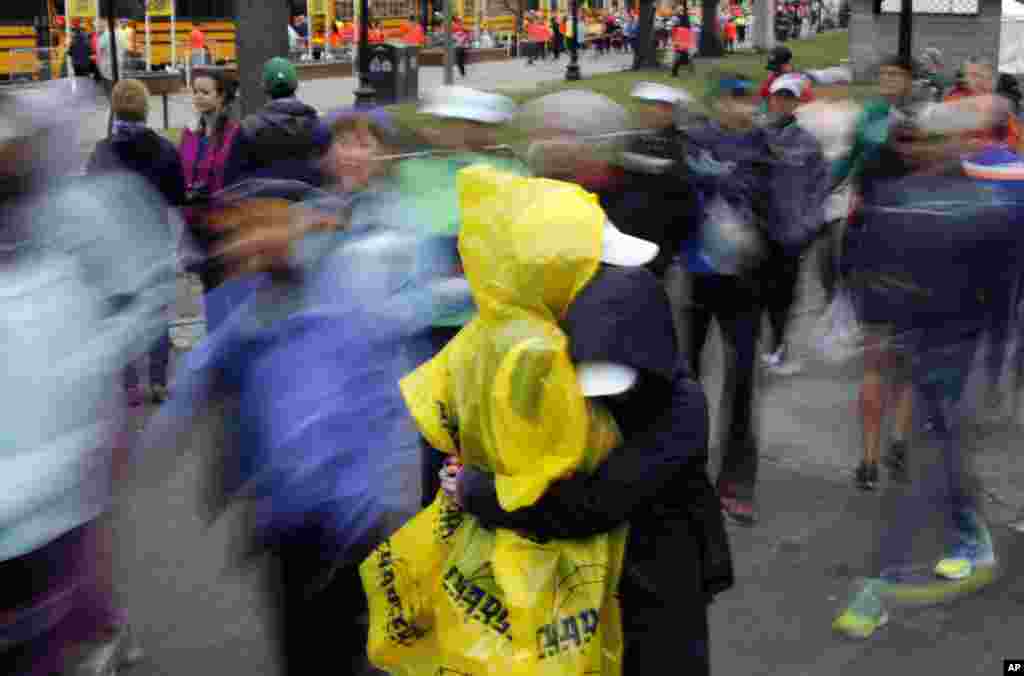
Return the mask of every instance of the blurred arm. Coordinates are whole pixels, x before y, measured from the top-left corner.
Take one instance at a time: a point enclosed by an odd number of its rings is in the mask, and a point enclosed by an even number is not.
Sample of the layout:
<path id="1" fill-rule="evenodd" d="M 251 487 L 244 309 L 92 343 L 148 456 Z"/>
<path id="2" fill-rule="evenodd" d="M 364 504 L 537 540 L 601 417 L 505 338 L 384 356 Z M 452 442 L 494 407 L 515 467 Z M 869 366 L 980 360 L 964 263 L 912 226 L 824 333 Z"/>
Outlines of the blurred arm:
<path id="1" fill-rule="evenodd" d="M 708 423 L 706 403 L 699 385 L 685 377 L 679 377 L 673 385 L 670 399 L 649 425 L 612 452 L 592 475 L 578 475 L 553 485 L 535 505 L 513 512 L 506 512 L 499 506 L 493 476 L 468 467 L 463 470 L 459 490 L 464 509 L 478 518 L 485 527 L 526 531 L 543 539 L 578 539 L 610 531 L 630 520 L 639 511 L 649 507 L 675 479 L 680 471 L 693 461 L 706 459 L 708 439 Z"/>

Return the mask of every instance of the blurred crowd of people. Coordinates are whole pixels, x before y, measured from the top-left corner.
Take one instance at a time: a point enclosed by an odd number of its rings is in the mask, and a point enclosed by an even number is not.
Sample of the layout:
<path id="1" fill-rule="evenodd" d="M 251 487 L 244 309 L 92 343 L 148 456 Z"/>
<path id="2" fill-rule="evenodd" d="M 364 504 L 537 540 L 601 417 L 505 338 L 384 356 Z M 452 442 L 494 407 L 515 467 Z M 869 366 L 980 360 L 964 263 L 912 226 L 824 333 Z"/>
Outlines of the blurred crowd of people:
<path id="1" fill-rule="evenodd" d="M 886 524 L 878 570 L 834 624 L 838 631 L 865 638 L 886 622 L 886 590 L 908 583 L 905 538 L 921 517 L 940 509 L 950 522 L 950 548 L 934 568 L 936 579 L 966 580 L 994 569 L 996 560 L 963 443 L 963 384 L 977 350 L 985 344 L 992 408 L 1003 403 L 998 382 L 1006 368 L 1021 372 L 1020 352 L 1006 359 L 1019 327 L 1020 249 L 1018 91 L 983 60 L 970 60 L 950 85 L 937 49 L 923 53 L 930 72 L 894 57 L 881 62 L 877 95 L 863 105 L 814 98 L 813 85 L 831 82 L 822 72 L 802 73 L 785 47 L 771 52 L 761 85 L 737 73 L 714 72 L 699 95 L 649 82 L 633 89 L 637 113 L 587 89 L 551 93 L 526 103 L 462 87 L 447 87 L 424 98 L 420 112 L 432 121 L 412 138 L 383 110 L 340 109 L 324 116 L 301 101 L 295 65 L 276 57 L 262 69 L 267 105 L 241 120 L 234 117 L 235 85 L 214 69 L 191 75 L 196 121 L 175 146 L 148 127 L 149 95 L 139 80 L 121 80 L 109 92 L 114 126 L 77 177 L 65 150 L 76 128 L 60 99 L 35 110 L 10 93 L 0 97 L 0 302 L 8 303 L 4 374 L 13 409 L 0 475 L 0 565 L 6 581 L 0 620 L 0 662 L 6 674 L 108 674 L 143 657 L 126 616 L 113 599 L 109 511 L 131 468 L 211 410 L 222 420 L 211 515 L 237 499 L 249 509 L 251 551 L 271 553 L 275 634 L 286 673 L 312 673 L 328 663 L 356 674 L 365 667 L 375 623 L 383 622 L 401 646 L 438 630 L 406 616 L 395 591 L 382 621 L 363 564 L 414 523 L 421 509 L 446 509 L 435 532 L 470 522 L 538 548 L 604 537 L 615 601 L 588 611 L 623 635 L 606 673 L 640 674 L 673 663 L 682 673 L 709 674 L 708 606 L 734 579 L 725 521 L 752 528 L 758 521 L 758 366 L 784 376 L 800 369 L 787 341 L 801 273 L 812 251 L 825 250 L 820 269 L 832 317 L 844 309 L 861 337 L 863 459 L 855 473 L 858 488 L 875 490 L 883 463 L 897 482 L 911 481 L 911 458 L 920 458 L 918 480 L 944 499 L 916 496 Z M 199 275 L 208 335 L 170 371 L 169 322 L 181 271 Z M 702 353 L 714 322 L 726 347 L 718 477 L 709 479 L 709 409 L 701 382 Z M 437 569 L 425 578 L 499 619 L 499 592 Z M 616 440 L 603 456 L 583 458 L 590 422 L 610 419 Z M 139 438 L 130 434 L 131 413 L 147 400 L 164 404 Z M 504 659 L 483 641 L 465 649 L 466 659 Z M 611 18 L 604 35 L 629 34 L 630 17 Z M 507 454 L 518 443 L 537 456 L 529 464 Z M 539 558 L 525 576 L 556 575 Z M 887 446 L 882 424 L 888 412 L 895 420 Z M 556 18 L 545 41 L 566 35 Z M 613 535 L 629 528 L 629 539 L 616 550 Z M 513 128 L 523 145 L 502 143 Z"/>

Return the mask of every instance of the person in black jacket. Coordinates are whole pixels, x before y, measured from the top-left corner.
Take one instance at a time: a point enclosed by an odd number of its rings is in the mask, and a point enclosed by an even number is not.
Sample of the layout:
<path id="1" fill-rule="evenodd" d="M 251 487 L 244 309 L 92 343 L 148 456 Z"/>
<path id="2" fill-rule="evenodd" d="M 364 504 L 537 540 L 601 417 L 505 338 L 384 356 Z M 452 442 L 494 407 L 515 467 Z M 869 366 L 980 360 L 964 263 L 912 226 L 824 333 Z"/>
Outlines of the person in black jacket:
<path id="1" fill-rule="evenodd" d="M 630 95 L 642 104 L 639 114 L 641 127 L 652 130 L 651 134 L 634 139 L 621 157 L 622 181 L 615 189 L 599 192 L 602 204 L 613 222 L 620 223 L 627 233 L 658 243 L 660 253 L 647 267 L 667 285 L 675 318 L 681 318 L 682 278 L 677 260 L 684 241 L 690 236 L 688 215 L 696 206 L 696 196 L 682 171 L 684 166 L 682 154 L 683 137 L 676 127 L 676 108 L 686 109 L 692 99 L 686 90 L 646 82 L 637 85 Z M 683 326 L 677 322 L 677 334 L 683 336 Z"/>
<path id="2" fill-rule="evenodd" d="M 551 40 L 553 56 L 556 61 L 560 60 L 560 57 L 563 50 L 565 37 L 562 32 L 559 18 L 553 15 L 551 19 L 551 26 L 552 38 Z"/>
<path id="3" fill-rule="evenodd" d="M 670 663 L 679 674 L 709 674 L 707 608 L 715 595 L 733 586 L 731 554 L 717 495 L 707 475 L 709 425 L 707 401 L 700 386 L 679 359 L 671 310 L 664 288 L 648 269 L 603 265 L 594 279 L 582 290 L 568 310 L 563 326 L 569 336 L 572 359 L 579 364 L 610 363 L 626 366 L 638 375 L 630 390 L 601 397 L 619 425 L 624 441 L 592 475 L 576 475 L 553 485 L 535 505 L 509 513 L 499 506 L 493 476 L 468 466 L 442 469 L 442 484 L 447 492 L 485 527 L 523 531 L 542 540 L 584 538 L 630 524 L 623 577 L 619 587 L 625 643 L 623 674 L 630 676 L 659 672 Z"/>
<path id="4" fill-rule="evenodd" d="M 78 25 L 73 27 L 71 44 L 69 49 L 73 68 L 76 77 L 91 77 L 94 75 L 95 65 L 92 60 L 90 39 L 87 33 Z"/>
<path id="5" fill-rule="evenodd" d="M 186 192 L 184 174 L 178 152 L 171 142 L 157 134 L 146 125 L 149 109 L 149 94 L 143 82 L 131 79 L 119 81 L 112 91 L 111 101 L 114 123 L 111 137 L 98 143 L 87 165 L 87 173 L 93 174 L 126 170 L 142 176 L 157 190 L 170 207 L 178 207 L 184 205 Z M 167 399 L 167 375 L 171 345 L 168 326 L 149 354 L 150 378 L 150 396 L 157 404 Z M 130 406 L 142 405 L 143 395 L 135 365 L 130 365 L 125 372 L 125 385 Z"/>
<path id="6" fill-rule="evenodd" d="M 324 177 L 318 165 L 331 142 L 331 135 L 315 109 L 297 99 L 295 93 L 298 87 L 298 75 L 294 65 L 286 59 L 277 56 L 266 63 L 263 73 L 264 90 L 272 100 L 260 111 L 245 118 L 242 122 L 242 137 L 239 142 L 241 155 L 239 180 L 262 178 L 296 180 L 318 187 L 322 185 Z"/>

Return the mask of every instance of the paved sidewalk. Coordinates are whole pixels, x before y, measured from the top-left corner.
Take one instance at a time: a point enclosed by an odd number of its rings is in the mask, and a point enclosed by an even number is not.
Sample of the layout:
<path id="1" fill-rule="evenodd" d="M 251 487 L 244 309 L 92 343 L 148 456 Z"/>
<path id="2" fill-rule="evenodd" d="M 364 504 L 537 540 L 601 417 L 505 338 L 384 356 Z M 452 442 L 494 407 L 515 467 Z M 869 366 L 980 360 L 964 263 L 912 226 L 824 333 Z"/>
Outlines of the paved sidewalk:
<path id="1" fill-rule="evenodd" d="M 1003 570 L 1002 578 L 976 595 L 940 607 L 894 609 L 890 623 L 868 642 L 855 642 L 832 635 L 831 622 L 847 600 L 857 577 L 874 573 L 879 529 L 902 489 L 887 484 L 879 495 L 861 494 L 852 487 L 852 469 L 858 460 L 860 439 L 855 414 L 859 364 L 834 367 L 812 359 L 810 335 L 822 303 L 821 291 L 808 275 L 793 332 L 793 347 L 806 361 L 805 373 L 787 378 L 764 377 L 759 388 L 763 447 L 759 494 L 762 521 L 752 529 L 730 528 L 738 586 L 721 596 L 710 612 L 714 673 L 774 676 L 875 676 L 905 673 L 994 675 L 1004 658 L 1020 657 L 1019 638 L 1024 632 L 1024 579 L 1017 564 L 1024 552 L 1024 537 L 1004 526 L 1024 503 L 1024 470 L 1015 453 L 1024 437 L 1022 428 L 985 428 L 977 440 L 979 473 L 986 487 L 999 501 L 986 501 Z M 134 676 L 219 673 L 225 676 L 276 675 L 258 569 L 242 575 L 228 568 L 238 521 L 233 514 L 207 529 L 198 515 L 205 457 L 214 451 L 219 439 L 202 424 L 183 449 L 170 449 L 146 459 L 144 469 L 118 512 L 118 579 L 123 599 L 151 659 L 130 672 Z M 915 561 L 927 566 L 937 557 L 943 543 L 936 523 L 911 542 Z M 705 384 L 714 405 L 720 384 L 721 350 L 715 339 L 705 354 L 711 376 Z M 183 286 L 182 308 L 196 310 L 194 294 Z M 928 462 L 927 453 L 917 453 L 914 462 Z"/>
<path id="2" fill-rule="evenodd" d="M 768 461 L 762 465 L 761 490 L 762 522 L 752 529 L 730 528 L 738 585 L 720 597 L 711 609 L 712 673 L 775 676 L 874 676 L 893 674 L 994 674 L 1002 659 L 1020 655 L 1019 639 L 1024 631 L 1024 579 L 1017 564 L 1024 552 L 1024 537 L 997 526 L 995 530 L 997 550 L 1005 569 L 1003 577 L 979 594 L 948 605 L 925 608 L 892 610 L 890 623 L 867 642 L 855 642 L 833 635 L 829 626 L 861 575 L 873 573 L 878 524 L 889 497 L 857 493 L 847 481 L 829 480 Z M 202 463 L 191 454 L 168 479 L 135 491 L 118 518 L 120 589 L 150 659 L 130 672 L 134 676 L 168 676 L 191 673 L 230 676 L 270 676 L 277 673 L 268 632 L 259 570 L 242 575 L 227 570 L 234 517 L 205 530 L 195 513 Z M 938 550 L 935 532 L 922 535 L 920 562 L 930 562 Z M 192 450 L 202 454 L 202 440 Z"/>

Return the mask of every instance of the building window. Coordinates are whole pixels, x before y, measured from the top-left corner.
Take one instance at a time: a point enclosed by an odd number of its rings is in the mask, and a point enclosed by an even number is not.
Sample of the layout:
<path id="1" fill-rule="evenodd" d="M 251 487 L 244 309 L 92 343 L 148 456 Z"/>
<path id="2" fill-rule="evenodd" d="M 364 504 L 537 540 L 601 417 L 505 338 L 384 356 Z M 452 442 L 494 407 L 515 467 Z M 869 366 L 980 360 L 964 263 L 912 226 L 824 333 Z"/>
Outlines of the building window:
<path id="1" fill-rule="evenodd" d="M 913 13 L 918 14 L 943 15 L 976 15 L 980 13 L 979 0 L 913 0 Z M 882 0 L 880 10 L 881 14 L 899 14 L 901 10 L 901 0 Z"/>
<path id="2" fill-rule="evenodd" d="M 421 11 L 419 0 L 370 0 L 369 5 L 371 19 L 378 20 L 388 18 L 408 18 L 412 13 L 418 16 Z M 353 1 L 348 1 L 336 2 L 336 17 L 341 20 L 353 20 Z"/>

